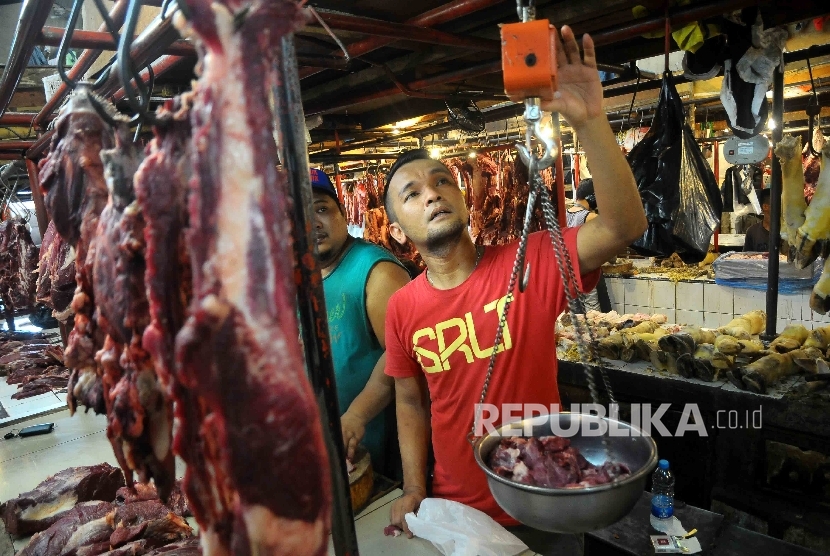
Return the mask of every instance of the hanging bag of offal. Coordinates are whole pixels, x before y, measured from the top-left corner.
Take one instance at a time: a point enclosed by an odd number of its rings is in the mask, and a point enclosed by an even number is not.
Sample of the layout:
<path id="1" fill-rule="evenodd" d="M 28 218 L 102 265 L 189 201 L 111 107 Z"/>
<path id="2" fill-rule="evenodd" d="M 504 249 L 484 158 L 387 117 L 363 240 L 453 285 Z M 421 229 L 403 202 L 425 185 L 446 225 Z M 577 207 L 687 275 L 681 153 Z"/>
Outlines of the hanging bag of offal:
<path id="1" fill-rule="evenodd" d="M 705 257 L 713 232 L 719 224 L 722 210 L 722 201 L 716 181 L 685 119 L 681 101 L 669 73 L 664 73 L 660 96 L 652 126 L 641 142 L 633 148 L 628 157 L 644 206 L 649 225 L 643 237 L 632 245 L 635 250 L 646 255 L 665 257 L 677 252 L 697 260 Z"/>

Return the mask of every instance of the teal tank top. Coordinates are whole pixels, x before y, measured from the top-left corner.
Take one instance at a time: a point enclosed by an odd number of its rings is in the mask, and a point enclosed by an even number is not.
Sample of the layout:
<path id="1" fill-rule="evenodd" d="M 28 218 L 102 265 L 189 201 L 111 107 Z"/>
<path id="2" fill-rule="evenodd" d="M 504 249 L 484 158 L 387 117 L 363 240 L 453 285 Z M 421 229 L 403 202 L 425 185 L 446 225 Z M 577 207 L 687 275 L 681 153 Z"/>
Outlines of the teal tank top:
<path id="1" fill-rule="evenodd" d="M 384 351 L 374 334 L 366 312 L 366 295 L 365 288 L 370 272 L 378 262 L 387 261 L 401 265 L 394 256 L 383 248 L 356 237 L 344 257 L 332 273 L 324 278 L 323 283 L 339 406 L 341 413 L 345 412 L 367 383 L 378 360 Z M 384 443 L 386 432 L 384 413 L 382 412 L 367 425 L 364 438 L 361 443 L 370 453 L 375 469 L 383 469 L 385 464 Z"/>

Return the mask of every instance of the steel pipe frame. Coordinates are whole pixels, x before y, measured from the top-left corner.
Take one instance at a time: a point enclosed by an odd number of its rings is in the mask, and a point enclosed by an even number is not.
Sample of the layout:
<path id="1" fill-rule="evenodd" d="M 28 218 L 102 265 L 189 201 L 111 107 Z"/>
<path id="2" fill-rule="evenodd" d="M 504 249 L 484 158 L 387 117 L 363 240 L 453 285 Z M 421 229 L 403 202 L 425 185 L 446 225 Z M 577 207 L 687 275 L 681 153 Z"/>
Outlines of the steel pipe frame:
<path id="1" fill-rule="evenodd" d="M 52 114 L 61 103 L 65 97 L 69 92 L 69 88 L 66 83 L 61 83 L 51 98 L 40 111 L 34 121 L 36 127 L 43 128 Z M 94 49 L 87 49 L 82 52 L 73 66 L 68 70 L 68 78 L 75 80 L 80 79 L 91 67 L 103 51 Z M 125 18 L 126 12 L 128 5 L 128 0 L 118 0 L 109 13 L 109 16 L 116 28 L 120 30 Z M 101 32 L 107 31 L 106 23 L 102 23 L 98 30 Z"/>
<path id="2" fill-rule="evenodd" d="M 694 4 L 688 8 L 669 10 L 668 17 L 670 25 L 682 25 L 707 18 L 719 16 L 742 8 L 758 4 L 758 0 L 728 0 L 710 2 L 706 4 Z M 602 46 L 633 38 L 651 32 L 665 30 L 666 16 L 662 14 L 637 20 L 627 25 L 618 26 L 606 31 L 595 32 L 590 34 L 596 46 Z"/>
<path id="3" fill-rule="evenodd" d="M 80 48 L 115 51 L 117 47 L 109 32 L 74 30 L 68 46 Z M 65 33 L 64 28 L 45 26 L 38 36 L 38 43 L 53 46 L 59 45 Z M 180 39 L 175 41 L 165 50 L 166 54 L 182 56 L 197 56 L 195 46 L 187 40 Z"/>
<path id="4" fill-rule="evenodd" d="M 597 46 L 606 45 L 632 38 L 651 31 L 665 29 L 666 21 L 665 15 L 661 15 L 642 19 L 631 24 L 606 31 L 602 31 L 590 34 Z M 678 25 L 705 18 L 715 16 L 757 3 L 751 0 L 731 0 L 726 2 L 714 2 L 689 8 L 669 12 L 669 19 L 672 24 Z M 306 110 L 308 115 L 323 113 L 353 106 L 370 101 L 401 93 L 397 87 L 391 87 L 384 90 L 343 100 L 334 104 L 329 103 L 323 108 L 323 102 Z M 442 84 L 449 82 L 442 80 L 440 74 L 429 78 L 438 81 L 418 87 L 416 83 L 411 83 L 406 86 L 415 90 L 433 85 Z M 491 74 L 502 70 L 500 64 Z M 640 84 L 639 88 L 645 88 L 647 84 Z M 626 94 L 621 89 L 617 94 Z M 398 38 L 406 35 L 398 35 Z"/>
<path id="5" fill-rule="evenodd" d="M 33 126 L 37 113 L 9 112 L 0 117 L 0 125 L 9 126 Z"/>
<path id="6" fill-rule="evenodd" d="M 148 26 L 133 42 L 130 49 L 130 55 L 136 69 L 143 68 L 163 55 L 173 43 L 177 41 L 180 37 L 172 22 L 172 14 L 168 12 L 167 16 L 163 19 L 156 17 Z M 97 92 L 106 98 L 121 87 L 120 79 L 117 72 L 113 71 L 107 80 Z"/>
<path id="7" fill-rule="evenodd" d="M 22 7 L 11 46 L 9 56 L 0 83 L 0 116 L 4 115 L 35 47 L 37 33 L 44 25 L 51 11 L 52 4 L 51 0 L 26 1 Z"/>
<path id="8" fill-rule="evenodd" d="M 181 61 L 186 58 L 185 56 L 163 55 L 152 63 L 151 65 L 155 77 L 162 75 L 168 71 Z M 113 102 L 118 102 L 124 99 L 126 94 L 124 88 L 122 87 L 112 94 L 111 98 Z M 146 68 L 139 73 L 142 80 L 147 83 L 149 79 L 149 73 Z"/>
<path id="9" fill-rule="evenodd" d="M 154 60 L 152 66 L 156 77 L 168 70 L 180 61 L 183 57 L 166 55 L 159 57 L 169 46 L 179 38 L 178 32 L 172 24 L 172 19 L 169 14 L 164 20 L 157 18 L 135 39 L 130 51 L 136 67 L 145 67 L 150 60 Z M 107 97 L 112 96 L 117 100 L 123 98 L 124 91 L 116 72 L 111 72 L 110 76 L 97 92 L 102 96 Z M 26 158 L 31 159 L 38 158 L 48 149 L 54 130 L 50 130 L 42 135 L 25 153 Z M 146 81 L 149 72 L 145 69 L 140 72 L 142 79 Z"/>
<path id="10" fill-rule="evenodd" d="M 453 0 L 453 1 L 423 13 L 406 21 L 406 24 L 429 28 L 466 16 L 480 10 L 503 3 L 503 0 Z M 395 39 L 374 36 L 346 45 L 346 49 L 352 58 L 356 58 L 393 43 Z M 322 70 L 312 68 L 299 71 L 301 79 L 317 73 Z M 344 56 L 341 50 L 332 51 L 332 55 Z"/>
<path id="11" fill-rule="evenodd" d="M 49 147 L 54 131 L 50 130 L 40 136 L 25 153 L 26 159 L 35 159 L 41 156 Z M 164 55 L 151 64 L 155 77 L 165 73 L 185 57 Z M 113 103 L 122 100 L 125 96 L 125 92 L 123 86 L 112 94 Z M 145 69 L 140 72 L 141 79 L 146 82 L 149 78 L 149 72 Z"/>
<path id="12" fill-rule="evenodd" d="M 393 23 L 375 19 L 332 12 L 317 8 L 317 13 L 326 24 L 334 30 L 342 30 L 355 32 L 397 40 L 404 39 L 410 41 L 427 43 L 434 45 L 449 46 L 496 53 L 500 52 L 501 48 L 500 41 L 457 35 L 419 26 L 407 24 Z M 311 24 L 315 24 L 316 20 L 310 18 Z"/>
<path id="13" fill-rule="evenodd" d="M 33 140 L 4 140 L 0 142 L 0 151 L 14 151 L 18 150 L 22 151 L 27 149 L 32 146 L 36 142 Z"/>
<path id="14" fill-rule="evenodd" d="M 320 410 L 332 481 L 332 535 L 336 556 L 357 556 L 359 552 L 351 501 L 348 476 L 345 464 L 346 454 L 342 436 L 334 370 L 331 354 L 325 298 L 319 264 L 316 259 L 313 235 L 312 196 L 300 85 L 294 55 L 293 37 L 289 35 L 282 38 L 282 55 L 276 65 L 279 85 L 272 88 L 276 107 L 274 115 L 280 130 L 279 154 L 283 167 L 288 175 L 294 206 L 297 210 L 292 211 L 299 321 L 308 375 Z"/>
<path id="15" fill-rule="evenodd" d="M 459 70 L 455 70 L 434 75 L 405 84 L 406 88 L 415 91 L 433 86 L 441 85 L 461 80 L 499 72 L 502 68 L 500 59 L 472 66 Z M 383 90 L 347 98 L 333 104 L 321 102 L 306 109 L 306 116 L 310 116 L 327 113 L 332 111 L 399 94 L 405 94 L 399 87 L 393 86 Z"/>

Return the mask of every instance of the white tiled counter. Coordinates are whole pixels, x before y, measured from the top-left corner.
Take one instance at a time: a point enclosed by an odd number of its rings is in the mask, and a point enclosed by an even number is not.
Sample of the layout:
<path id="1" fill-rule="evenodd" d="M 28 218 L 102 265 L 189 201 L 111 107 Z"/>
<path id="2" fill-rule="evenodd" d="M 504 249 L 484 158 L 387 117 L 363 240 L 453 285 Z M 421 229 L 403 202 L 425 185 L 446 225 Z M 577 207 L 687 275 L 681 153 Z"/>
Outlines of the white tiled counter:
<path id="1" fill-rule="evenodd" d="M 713 280 L 701 279 L 675 282 L 657 275 L 641 275 L 629 278 L 604 276 L 611 304 L 611 308 L 621 314 L 629 313 L 666 314 L 668 322 L 712 328 L 723 326 L 736 317 L 753 310 L 766 308 L 766 292 L 718 285 Z M 809 306 L 810 290 L 806 289 L 800 294 L 779 294 L 776 331 L 780 332 L 789 323 L 802 323 L 808 330 L 830 325 L 830 315 L 821 315 L 812 311 Z"/>

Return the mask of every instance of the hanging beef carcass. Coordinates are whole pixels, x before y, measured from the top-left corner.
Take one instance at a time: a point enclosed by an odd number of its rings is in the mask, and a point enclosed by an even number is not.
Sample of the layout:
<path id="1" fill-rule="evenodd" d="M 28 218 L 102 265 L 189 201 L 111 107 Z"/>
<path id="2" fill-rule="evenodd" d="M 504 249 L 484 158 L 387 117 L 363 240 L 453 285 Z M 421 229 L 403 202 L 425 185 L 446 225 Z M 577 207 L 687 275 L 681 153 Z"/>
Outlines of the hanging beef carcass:
<path id="1" fill-rule="evenodd" d="M 95 299 L 92 284 L 92 266 L 94 259 L 93 241 L 96 236 L 100 214 L 106 204 L 108 197 L 100 151 L 114 147 L 115 136 L 111 126 L 103 120 L 92 103 L 97 102 L 99 106 L 108 109 L 103 100 L 95 100 L 87 87 L 80 85 L 73 93 L 57 120 L 49 154 L 40 164 L 41 186 L 45 194 L 45 203 L 59 236 L 75 250 L 76 288 L 71 307 L 75 314 L 74 323 L 65 352 L 65 364 L 73 370 L 69 383 L 68 401 L 71 413 L 75 411 L 79 404 L 91 408 L 97 413 L 105 413 L 102 378 L 94 356 L 103 345 L 105 335 L 97 326 L 94 319 Z"/>
<path id="2" fill-rule="evenodd" d="M 172 425 L 172 408 L 163 391 L 149 353 L 142 346 L 143 334 L 150 320 L 150 316 L 145 284 L 145 223 L 141 207 L 137 201 L 133 181 L 142 158 L 140 151 L 119 128 L 114 149 L 101 151 L 109 193 L 107 204 L 100 216 L 98 231 L 94 245 L 93 288 L 96 293 L 96 324 L 107 335 L 103 346 L 95 356 L 103 377 L 103 386 L 108 422 L 107 435 L 129 484 L 132 484 L 132 471 L 136 471 L 142 483 L 153 479 L 161 497 L 165 500 L 172 489 L 175 478 L 174 459 L 171 447 Z"/>
<path id="3" fill-rule="evenodd" d="M 37 266 L 38 252 L 31 238 L 27 225 L 22 219 L 14 217 L 0 222 L 0 297 L 3 302 L 6 319 L 10 330 L 14 330 L 14 321 L 13 317 L 15 310 L 24 310 L 32 308 L 35 300 L 36 278 L 34 274 Z"/>
<path id="4" fill-rule="evenodd" d="M 274 64 L 281 63 L 281 38 L 304 22 L 299 4 L 288 0 L 264 0 L 257 2 L 187 0 L 188 21 L 180 30 L 200 42 L 199 78 L 191 116 L 193 128 L 193 177 L 190 181 L 188 244 L 192 263 L 193 298 L 188 319 L 176 337 L 176 380 L 188 395 L 176 398 L 178 425 L 174 445 L 188 466 L 184 489 L 201 529 L 202 545 L 206 554 L 325 554 L 327 547 L 330 518 L 330 476 L 316 400 L 306 378 L 295 310 L 294 257 L 292 248 L 288 178 L 273 162 L 278 159 L 272 126 L 272 87 L 277 86 Z M 193 476 L 197 474 L 209 479 L 206 485 Z"/>
<path id="5" fill-rule="evenodd" d="M 156 418 L 150 420 L 150 441 L 158 462 L 165 461 L 162 455 L 170 450 L 172 429 L 170 400 L 187 395 L 173 378 L 175 336 L 183 325 L 187 307 L 191 298 L 190 262 L 185 240 L 185 230 L 187 222 L 187 183 L 191 175 L 191 154 L 190 111 L 193 95 L 189 93 L 166 102 L 155 114 L 154 137 L 146 149 L 146 156 L 135 176 L 135 194 L 145 225 L 143 230 L 145 271 L 143 279 L 149 304 L 149 321 L 140 340 L 142 347 L 151 358 L 158 383 L 150 380 L 149 368 L 145 370 L 148 386 L 158 386 L 165 396 L 152 395 L 157 404 Z M 178 408 L 184 410 L 193 404 L 183 404 Z M 182 423 L 193 424 L 190 420 L 181 419 Z M 159 493 L 163 496 L 167 493 L 159 487 Z M 198 473 L 199 469 L 191 469 L 192 474 Z"/>
<path id="6" fill-rule="evenodd" d="M 57 233 L 54 221 L 50 221 L 41 243 L 36 294 L 36 301 L 45 305 L 53 310 L 53 317 L 62 322 L 66 322 L 72 315 L 71 303 L 76 285 L 75 280 L 75 253 L 67 242 Z"/>

